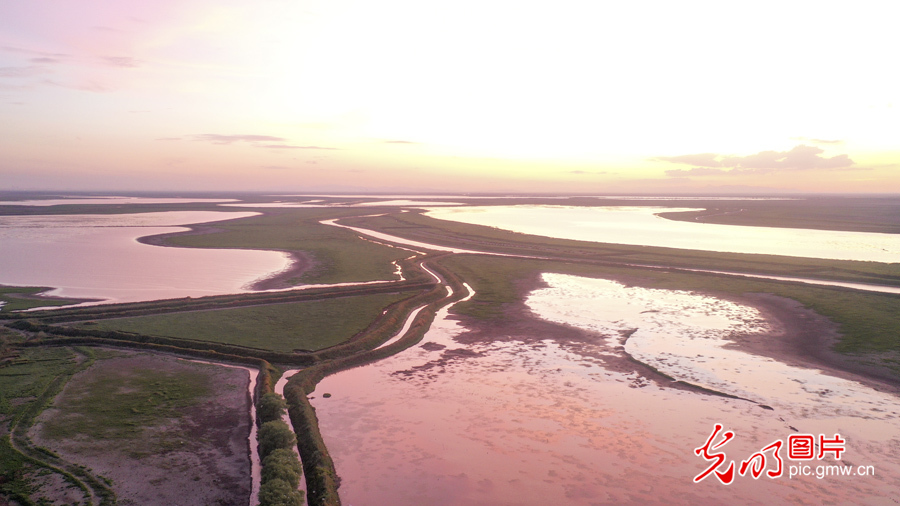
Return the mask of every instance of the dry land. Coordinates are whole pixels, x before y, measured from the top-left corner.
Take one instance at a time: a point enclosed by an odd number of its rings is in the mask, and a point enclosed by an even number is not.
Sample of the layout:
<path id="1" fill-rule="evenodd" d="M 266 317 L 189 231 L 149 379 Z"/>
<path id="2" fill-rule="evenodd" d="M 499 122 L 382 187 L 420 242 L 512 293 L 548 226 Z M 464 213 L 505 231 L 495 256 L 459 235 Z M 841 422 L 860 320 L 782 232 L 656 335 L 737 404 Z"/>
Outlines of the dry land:
<path id="1" fill-rule="evenodd" d="M 135 333 L 223 343 L 282 352 L 291 352 L 297 350 L 318 350 L 346 341 L 365 329 L 388 305 L 408 297 L 410 293 L 390 293 L 310 301 L 215 310 L 198 311 L 102 320 L 81 327 L 100 330 L 116 330 Z"/>
<path id="2" fill-rule="evenodd" d="M 43 412 L 30 432 L 32 441 L 71 462 L 85 466 L 108 482 L 121 505 L 222 504 L 247 504 L 250 490 L 248 373 L 242 370 L 189 362 L 172 357 L 143 353 L 117 352 L 115 357 L 97 361 L 93 366 L 73 377 L 47 410 Z"/>

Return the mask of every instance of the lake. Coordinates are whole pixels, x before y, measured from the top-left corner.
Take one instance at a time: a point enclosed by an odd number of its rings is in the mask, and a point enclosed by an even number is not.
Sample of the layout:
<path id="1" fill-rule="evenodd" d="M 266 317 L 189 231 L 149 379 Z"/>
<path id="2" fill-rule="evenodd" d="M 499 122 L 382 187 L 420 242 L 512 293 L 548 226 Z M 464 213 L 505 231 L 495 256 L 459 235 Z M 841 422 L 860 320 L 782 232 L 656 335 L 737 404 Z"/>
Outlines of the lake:
<path id="1" fill-rule="evenodd" d="M 724 225 L 670 220 L 656 216 L 656 213 L 698 210 L 690 208 L 633 207 L 523 206 L 481 206 L 430 209 L 426 214 L 430 217 L 548 237 L 607 243 L 663 247 L 722 252 L 780 255 L 813 258 L 870 261 L 891 263 L 900 262 L 900 234 L 890 234 Z"/>
<path id="2" fill-rule="evenodd" d="M 75 298 L 100 299 L 106 302 L 131 302 L 191 296 L 195 297 L 251 291 L 253 282 L 289 267 L 291 260 L 284 252 L 229 249 L 204 249 L 161 247 L 139 243 L 136 239 L 140 237 L 188 230 L 180 225 L 203 223 L 254 216 L 259 213 L 243 212 L 180 211 L 113 215 L 0 216 L 0 284 L 18 286 L 44 286 L 53 288 L 47 295 Z"/>

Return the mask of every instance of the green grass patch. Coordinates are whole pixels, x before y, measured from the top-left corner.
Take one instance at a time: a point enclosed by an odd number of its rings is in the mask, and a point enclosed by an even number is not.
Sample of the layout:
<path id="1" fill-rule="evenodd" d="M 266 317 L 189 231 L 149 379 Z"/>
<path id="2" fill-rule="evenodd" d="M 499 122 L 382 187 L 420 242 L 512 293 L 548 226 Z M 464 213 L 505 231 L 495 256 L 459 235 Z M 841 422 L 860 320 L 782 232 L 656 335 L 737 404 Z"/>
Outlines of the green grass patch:
<path id="1" fill-rule="evenodd" d="M 70 375 L 77 366 L 75 353 L 67 348 L 35 348 L 21 350 L 0 368 L 0 422 L 4 426 L 0 431 L 4 433 L 0 440 L 0 493 L 16 499 L 25 504 L 30 504 L 29 496 L 35 491 L 28 477 L 38 469 L 29 459 L 23 456 L 11 446 L 10 436 L 7 432 L 15 421 L 26 418 L 39 409 L 41 404 L 47 400 L 41 397 L 57 377 Z"/>
<path id="2" fill-rule="evenodd" d="M 304 252 L 313 255 L 316 265 L 292 283 L 336 283 L 395 279 L 393 261 L 408 257 L 410 252 L 360 239 L 351 231 L 317 223 L 321 220 L 362 213 L 359 209 L 312 209 L 278 209 L 271 214 L 247 218 L 213 225 L 219 232 L 206 234 L 177 236 L 167 240 L 169 244 L 183 247 L 260 249 Z"/>
<path id="3" fill-rule="evenodd" d="M 0 302 L 5 303 L 0 306 L 0 312 L 8 312 L 28 309 L 36 307 L 58 306 L 78 303 L 80 301 L 75 299 L 37 298 L 36 295 L 40 293 L 48 290 L 48 288 L 42 287 L 22 287 L 0 286 Z"/>
<path id="4" fill-rule="evenodd" d="M 69 348 L 27 348 L 18 352 L 4 367 L 0 368 L 0 415 L 15 415 L 25 410 L 32 400 L 37 399 L 56 377 L 69 371 L 75 363 L 75 355 Z"/>
<path id="5" fill-rule="evenodd" d="M 57 400 L 53 407 L 59 410 L 59 414 L 43 423 L 43 436 L 52 439 L 62 440 L 85 436 L 92 439 L 132 439 L 140 436 L 145 429 L 182 416 L 182 410 L 194 404 L 212 392 L 212 382 L 208 374 L 200 370 L 169 371 L 152 368 L 140 368 L 124 369 L 102 368 L 92 372 L 80 381 L 70 383 L 64 395 Z"/>
<path id="6" fill-rule="evenodd" d="M 290 352 L 296 349 L 317 350 L 341 343 L 363 330 L 377 318 L 388 305 L 408 297 L 412 293 L 389 293 L 217 310 L 196 311 L 104 320 L 91 324 L 87 328 L 102 330 L 115 330 L 143 334 L 215 342 L 283 352 Z"/>

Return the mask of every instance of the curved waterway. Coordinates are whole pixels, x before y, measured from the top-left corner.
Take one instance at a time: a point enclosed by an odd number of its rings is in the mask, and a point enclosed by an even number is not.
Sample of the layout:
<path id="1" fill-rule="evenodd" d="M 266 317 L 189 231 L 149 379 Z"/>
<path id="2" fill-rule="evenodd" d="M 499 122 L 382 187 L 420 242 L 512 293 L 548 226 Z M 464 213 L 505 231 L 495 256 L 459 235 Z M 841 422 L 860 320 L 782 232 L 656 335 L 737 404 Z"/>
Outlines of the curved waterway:
<path id="1" fill-rule="evenodd" d="M 811 370 L 785 370 L 782 364 L 759 364 L 751 356 L 719 357 L 723 340 L 734 333 L 766 332 L 769 326 L 751 307 L 680 291 L 628 291 L 611 281 L 555 276 L 544 277 L 550 287 L 534 291 L 527 301 L 532 310 L 543 318 L 585 328 L 598 336 L 594 342 L 574 342 L 531 336 L 527 341 L 501 334 L 466 345 L 456 339 L 465 330 L 442 309 L 420 345 L 382 361 L 329 376 L 319 383 L 313 399 L 322 432 L 343 483 L 339 491 L 344 504 L 441 505 L 503 505 L 640 503 L 657 504 L 822 502 L 880 504 L 900 487 L 900 428 L 897 397 Z M 842 462 L 785 460 L 785 464 L 873 466 L 874 476 L 793 477 L 765 478 L 739 477 L 727 488 L 711 478 L 697 485 L 691 481 L 710 465 L 693 451 L 703 445 L 717 422 L 736 435 L 721 451 L 738 463 L 777 439 L 786 440 L 792 433 L 841 434 L 847 442 Z M 613 353 L 629 333 L 625 348 L 641 360 L 691 380 L 734 391 L 769 403 L 775 409 L 764 409 L 754 402 L 662 387 L 637 375 L 605 367 L 604 357 Z"/>
<path id="2" fill-rule="evenodd" d="M 900 293 L 900 287 L 884 285 L 876 285 L 804 278 L 767 275 L 759 275 L 735 272 L 669 267 L 658 267 L 662 269 L 678 271 L 700 272 L 742 277 L 746 277 L 803 283 L 815 285 L 841 287 L 883 293 Z M 337 219 L 320 221 L 323 224 L 348 229 L 364 236 L 372 237 L 384 241 L 425 249 L 455 253 L 481 254 L 495 256 L 537 259 L 546 259 L 546 257 L 508 254 L 455 248 L 425 243 L 363 228 L 344 225 L 337 223 Z M 648 266 L 625 264 L 630 266 L 643 267 Z M 416 253 L 425 254 L 421 252 L 416 251 Z"/>
<path id="3" fill-rule="evenodd" d="M 900 234 L 892 234 L 724 225 L 668 220 L 655 215 L 662 212 L 696 211 L 701 209 L 686 208 L 642 207 L 584 207 L 522 205 L 518 206 L 478 206 L 430 209 L 426 214 L 433 218 L 493 227 L 528 234 L 557 238 L 608 243 L 722 252 L 780 255 L 813 258 L 883 262 L 888 263 L 900 262 Z"/>
<path id="4" fill-rule="evenodd" d="M 0 285 L 54 287 L 47 295 L 65 297 L 101 300 L 105 302 L 131 302 L 191 296 L 195 297 L 248 291 L 254 282 L 288 267 L 292 260 L 283 252 L 253 250 L 181 248 L 152 246 L 136 241 L 141 237 L 187 230 L 182 225 L 212 222 L 254 216 L 259 213 L 237 212 L 190 211 L 110 215 L 0 216 Z"/>

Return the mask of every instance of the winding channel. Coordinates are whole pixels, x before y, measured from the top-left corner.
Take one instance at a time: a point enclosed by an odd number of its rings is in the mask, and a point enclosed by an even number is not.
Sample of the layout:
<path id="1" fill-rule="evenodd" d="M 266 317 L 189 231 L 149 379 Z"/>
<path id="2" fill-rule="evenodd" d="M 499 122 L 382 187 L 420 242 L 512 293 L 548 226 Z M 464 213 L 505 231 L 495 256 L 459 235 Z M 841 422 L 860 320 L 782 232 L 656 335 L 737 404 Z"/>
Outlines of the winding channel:
<path id="1" fill-rule="evenodd" d="M 624 266 L 672 270 L 673 271 L 706 273 L 722 275 L 804 283 L 813 285 L 830 286 L 882 293 L 900 293 L 900 287 L 894 286 L 844 282 L 807 278 L 766 275 L 758 275 L 739 272 L 696 269 L 676 267 L 669 267 L 651 266 L 636 264 L 623 264 Z M 336 223 L 336 219 L 319 221 L 320 223 L 347 229 L 373 238 L 405 245 L 438 251 L 519 258 L 536 259 L 553 259 L 549 257 L 497 253 L 493 252 L 464 249 L 436 245 L 412 240 L 359 227 L 354 227 Z"/>
<path id="2" fill-rule="evenodd" d="M 629 289 L 608 281 L 558 275 L 545 280 L 550 287 L 533 291 L 527 304 L 541 319 L 576 326 L 606 337 L 575 348 L 535 332 L 533 342 L 498 333 L 493 341 L 459 342 L 453 338 L 466 330 L 448 316 L 449 305 L 441 309 L 421 345 L 375 363 L 330 375 L 319 386 L 332 395 L 314 400 L 322 432 L 340 474 L 346 479 L 340 497 L 348 504 L 573 504 L 657 502 L 664 496 L 682 502 L 720 502 L 726 488 L 694 485 L 690 479 L 706 465 L 690 451 L 702 443 L 716 421 L 738 434 L 726 450 L 730 459 L 745 458 L 778 436 L 785 440 L 790 433 L 842 434 L 848 439 L 846 465 L 875 465 L 878 475 L 845 480 L 785 479 L 740 479 L 727 490 L 728 495 L 750 503 L 766 496 L 777 502 L 804 497 L 859 503 L 888 497 L 900 479 L 900 458 L 895 451 L 900 410 L 896 397 L 810 369 L 791 368 L 777 362 L 723 348 L 730 332 L 764 332 L 766 323 L 744 306 L 673 290 Z M 728 392 L 740 386 L 750 390 L 736 392 L 755 401 L 709 396 L 646 382 L 639 374 L 608 369 L 601 358 L 621 344 L 633 356 L 678 378 Z M 450 250 L 357 227 L 344 227 L 371 237 L 427 249 Z M 789 279 L 793 281 L 844 286 L 819 280 Z M 758 409 L 760 400 L 775 408 Z M 621 305 L 604 314 L 613 302 Z"/>
<path id="3" fill-rule="evenodd" d="M 339 224 L 336 219 L 319 221 L 321 224 L 347 229 L 371 238 L 409 247 L 460 254 L 472 254 L 535 259 L 544 257 L 498 253 L 449 247 L 409 240 L 396 236 L 359 227 L 355 227 Z M 747 273 L 682 268 L 665 268 L 669 270 L 710 273 L 731 276 L 748 277 L 797 282 L 818 285 L 832 286 L 886 293 L 900 293 L 900 288 L 888 286 L 840 282 L 803 278 L 746 274 Z M 258 504 L 260 465 L 256 444 L 255 405 L 251 402 L 251 417 L 252 421 L 250 439 L 252 487 L 250 506 Z M 401 330 L 378 348 L 383 347 L 395 342 L 406 334 L 417 316 L 426 306 L 414 308 L 407 317 Z M 441 308 L 435 320 L 443 322 L 447 318 L 449 309 L 455 304 L 472 298 L 475 293 L 468 284 L 464 284 L 469 292 L 465 298 Z M 276 394 L 283 395 L 285 385 L 300 369 L 286 370 L 274 387 Z M 249 389 L 253 400 L 253 392 L 258 372 L 246 367 L 215 363 L 214 365 L 247 369 L 251 379 Z M 423 263 L 420 267 L 448 290 L 448 297 L 453 295 L 453 289 Z M 320 286 L 359 286 L 378 283 L 385 283 L 385 281 L 345 283 L 334 285 L 317 285 Z M 403 279 L 402 272 L 398 264 L 396 275 Z M 283 418 L 288 425 L 292 426 L 289 418 L 286 414 Z M 305 491 L 305 480 L 301 480 L 300 489 Z M 409 249 L 418 255 L 424 252 Z"/>

